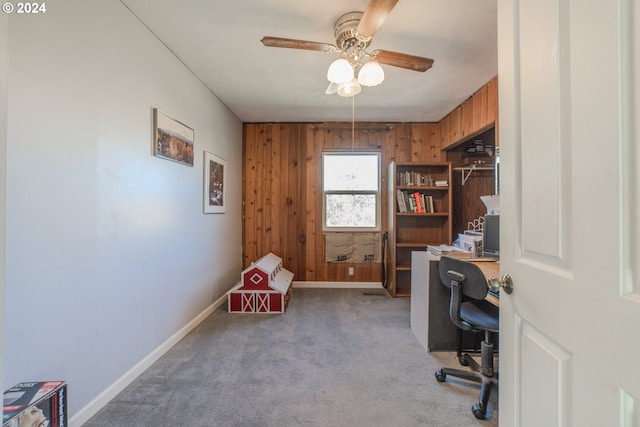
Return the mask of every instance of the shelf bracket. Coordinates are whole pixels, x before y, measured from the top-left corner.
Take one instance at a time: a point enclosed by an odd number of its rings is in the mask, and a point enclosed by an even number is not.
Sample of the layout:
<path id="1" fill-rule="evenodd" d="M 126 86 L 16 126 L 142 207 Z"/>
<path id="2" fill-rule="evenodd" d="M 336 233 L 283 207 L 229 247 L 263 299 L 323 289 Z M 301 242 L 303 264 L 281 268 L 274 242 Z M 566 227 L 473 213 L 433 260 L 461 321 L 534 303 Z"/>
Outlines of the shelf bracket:
<path id="1" fill-rule="evenodd" d="M 472 164 L 474 165 L 455 168 L 453 169 L 456 170 L 461 170 L 462 185 L 464 186 L 474 171 L 487 170 L 494 170 L 494 167 L 479 166 L 475 164 Z"/>
<path id="2" fill-rule="evenodd" d="M 474 170 L 476 170 L 476 165 L 473 165 L 469 168 L 463 168 L 461 169 L 462 185 L 464 186 L 467 181 Z M 465 176 L 465 170 L 468 169 L 468 171 Z"/>

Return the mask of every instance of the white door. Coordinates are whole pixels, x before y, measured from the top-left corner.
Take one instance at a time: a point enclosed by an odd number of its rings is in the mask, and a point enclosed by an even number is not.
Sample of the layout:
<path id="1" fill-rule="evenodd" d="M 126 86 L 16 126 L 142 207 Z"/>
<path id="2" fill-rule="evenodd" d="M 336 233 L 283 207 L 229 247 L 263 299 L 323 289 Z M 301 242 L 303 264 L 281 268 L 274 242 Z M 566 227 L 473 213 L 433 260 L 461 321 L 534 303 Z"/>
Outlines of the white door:
<path id="1" fill-rule="evenodd" d="M 521 426 L 545 427 L 556 426 L 640 426 L 640 217 L 640 0 L 498 0 L 499 92 L 499 136 L 501 160 L 501 273 L 512 276 L 513 294 L 501 294 L 499 416 L 502 427 Z"/>

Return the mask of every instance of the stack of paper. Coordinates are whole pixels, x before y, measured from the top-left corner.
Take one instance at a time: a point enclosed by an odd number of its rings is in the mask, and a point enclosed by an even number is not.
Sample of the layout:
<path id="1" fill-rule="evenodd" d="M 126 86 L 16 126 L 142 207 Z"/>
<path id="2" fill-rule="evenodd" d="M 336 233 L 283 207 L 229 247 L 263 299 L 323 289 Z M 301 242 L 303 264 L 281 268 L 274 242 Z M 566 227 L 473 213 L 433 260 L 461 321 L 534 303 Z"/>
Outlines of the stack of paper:
<path id="1" fill-rule="evenodd" d="M 459 258 L 462 257 L 468 257 L 470 256 L 469 252 L 465 252 L 465 251 L 459 248 L 452 246 L 443 244 L 438 246 L 430 245 L 427 246 L 427 250 L 432 254 L 437 256 L 441 256 L 445 255 Z"/>

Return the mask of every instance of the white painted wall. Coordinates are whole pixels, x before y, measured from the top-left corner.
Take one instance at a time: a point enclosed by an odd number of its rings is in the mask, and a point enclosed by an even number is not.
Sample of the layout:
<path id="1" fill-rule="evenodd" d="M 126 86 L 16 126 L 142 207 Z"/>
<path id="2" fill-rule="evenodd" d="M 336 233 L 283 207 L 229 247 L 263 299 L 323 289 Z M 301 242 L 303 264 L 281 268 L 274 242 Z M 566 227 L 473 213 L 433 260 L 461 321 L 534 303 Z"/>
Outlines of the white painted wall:
<path id="1" fill-rule="evenodd" d="M 69 383 L 69 412 L 72 417 L 236 284 L 241 270 L 241 167 L 242 123 L 200 81 L 117 0 L 67 0 L 48 3 L 43 16 L 10 15 L 9 20 L 6 230 L 6 312 L 4 388 L 19 382 L 63 379 Z M 190 167 L 151 156 L 152 110 L 154 106 L 195 129 L 195 166 Z M 202 214 L 203 151 L 209 151 L 227 160 L 227 212 L 223 215 Z"/>

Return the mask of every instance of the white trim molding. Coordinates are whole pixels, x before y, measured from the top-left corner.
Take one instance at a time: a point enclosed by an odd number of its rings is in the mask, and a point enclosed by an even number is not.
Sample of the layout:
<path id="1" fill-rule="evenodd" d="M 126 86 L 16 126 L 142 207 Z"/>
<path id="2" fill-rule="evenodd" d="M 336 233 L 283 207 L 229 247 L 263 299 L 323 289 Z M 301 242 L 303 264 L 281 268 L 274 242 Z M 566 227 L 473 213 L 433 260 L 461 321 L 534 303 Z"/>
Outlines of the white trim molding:
<path id="1" fill-rule="evenodd" d="M 313 281 L 293 281 L 294 288 L 340 288 L 347 289 L 351 288 L 356 289 L 383 289 L 382 282 L 335 282 Z"/>
<path id="2" fill-rule="evenodd" d="M 213 303 L 168 339 L 141 360 L 122 376 L 107 388 L 94 399 L 78 411 L 69 421 L 69 427 L 80 427 L 137 378 L 141 374 L 197 326 L 209 316 L 218 308 L 228 301 L 225 293 Z"/>

